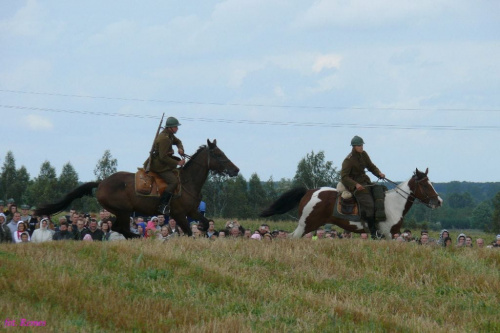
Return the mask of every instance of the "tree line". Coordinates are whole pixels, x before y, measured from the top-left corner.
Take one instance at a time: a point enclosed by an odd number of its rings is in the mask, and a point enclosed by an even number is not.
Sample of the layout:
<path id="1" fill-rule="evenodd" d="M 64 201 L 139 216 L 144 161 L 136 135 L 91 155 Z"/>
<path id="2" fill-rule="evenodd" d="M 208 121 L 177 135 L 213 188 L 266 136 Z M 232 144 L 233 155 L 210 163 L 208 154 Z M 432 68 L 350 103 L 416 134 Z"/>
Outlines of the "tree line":
<path id="1" fill-rule="evenodd" d="M 259 213 L 284 192 L 296 186 L 304 186 L 309 189 L 325 186 L 335 187 L 340 178 L 340 172 L 331 161 L 327 161 L 323 151 L 316 153 L 312 151 L 298 162 L 296 172 L 293 178 L 283 178 L 277 181 L 271 177 L 264 181 L 254 172 L 247 181 L 242 175 L 232 178 L 222 175 L 210 174 L 202 190 L 202 196 L 207 205 L 207 216 L 214 218 L 226 218 L 257 219 Z M 425 228 L 436 230 L 443 228 L 478 229 L 490 232 L 500 232 L 500 183 L 483 184 L 453 182 L 434 184 L 444 201 L 443 207 L 437 210 L 431 210 L 423 205 L 415 204 L 406 217 L 405 226 L 412 228 Z M 5 200 L 12 197 L 18 203 L 24 203 L 34 206 L 60 199 L 75 188 L 81 183 L 75 170 L 70 162 L 66 163 L 58 177 L 54 167 L 47 161 L 43 162 L 38 176 L 32 179 L 23 165 L 17 169 L 13 152 L 8 151 L 2 167 L 0 178 L 0 199 Z M 96 180 L 101 180 L 116 172 L 118 163 L 107 149 L 97 162 L 94 171 Z M 73 202 L 72 206 L 79 211 L 90 212 L 97 212 L 100 207 L 95 197 L 84 197 Z M 293 220 L 297 218 L 297 212 L 293 211 L 288 214 L 272 218 L 275 220 Z"/>

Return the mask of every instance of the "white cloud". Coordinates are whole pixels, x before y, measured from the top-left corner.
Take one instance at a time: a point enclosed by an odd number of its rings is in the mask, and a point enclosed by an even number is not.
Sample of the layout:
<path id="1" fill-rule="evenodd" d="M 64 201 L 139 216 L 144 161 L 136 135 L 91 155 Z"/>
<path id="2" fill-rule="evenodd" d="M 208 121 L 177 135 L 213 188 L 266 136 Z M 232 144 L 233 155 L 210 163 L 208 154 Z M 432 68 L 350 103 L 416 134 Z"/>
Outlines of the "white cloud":
<path id="1" fill-rule="evenodd" d="M 305 91 L 309 94 L 313 95 L 330 91 L 342 87 L 342 83 L 338 76 L 336 75 L 330 75 L 320 79 L 317 81 L 315 86 L 314 87 L 306 88 Z"/>
<path id="2" fill-rule="evenodd" d="M 27 127 L 33 130 L 49 130 L 53 129 L 54 126 L 50 120 L 41 116 L 32 114 L 24 117 L 24 122 Z"/>
<path id="3" fill-rule="evenodd" d="M 318 57 L 312 67 L 313 71 L 317 73 L 321 72 L 324 69 L 333 69 L 331 68 L 339 69 L 342 58 L 341 56 L 333 54 L 334 55 L 323 55 Z"/>

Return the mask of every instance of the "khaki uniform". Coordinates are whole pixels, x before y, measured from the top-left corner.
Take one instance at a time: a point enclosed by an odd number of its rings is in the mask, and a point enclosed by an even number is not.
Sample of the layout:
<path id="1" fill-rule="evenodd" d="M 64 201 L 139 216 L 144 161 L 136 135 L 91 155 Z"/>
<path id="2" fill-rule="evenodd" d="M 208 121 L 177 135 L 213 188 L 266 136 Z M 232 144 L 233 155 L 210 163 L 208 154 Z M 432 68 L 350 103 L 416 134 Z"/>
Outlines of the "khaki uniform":
<path id="1" fill-rule="evenodd" d="M 358 183 L 366 187 L 364 190 L 355 192 L 356 198 L 361 206 L 361 212 L 364 218 L 372 218 L 374 215 L 374 201 L 370 189 L 365 186 L 371 184 L 370 178 L 365 174 L 365 169 L 367 169 L 376 176 L 379 177 L 380 171 L 372 162 L 368 154 L 364 151 L 360 153 L 356 152 L 354 148 L 353 148 L 351 153 L 345 158 L 342 164 L 341 175 L 341 181 L 349 191 L 354 192 L 356 189 L 356 184 Z"/>
<path id="2" fill-rule="evenodd" d="M 173 170 L 177 169 L 178 159 L 173 158 L 173 150 L 172 146 L 176 145 L 178 149 L 184 150 L 181 140 L 177 138 L 174 134 L 168 132 L 168 128 L 165 128 L 158 136 L 155 140 L 150 168 L 150 170 L 159 174 L 167 183 L 166 193 L 167 192 L 173 193 L 178 184 L 178 179 Z M 149 159 L 144 162 L 144 167 L 146 167 Z"/>

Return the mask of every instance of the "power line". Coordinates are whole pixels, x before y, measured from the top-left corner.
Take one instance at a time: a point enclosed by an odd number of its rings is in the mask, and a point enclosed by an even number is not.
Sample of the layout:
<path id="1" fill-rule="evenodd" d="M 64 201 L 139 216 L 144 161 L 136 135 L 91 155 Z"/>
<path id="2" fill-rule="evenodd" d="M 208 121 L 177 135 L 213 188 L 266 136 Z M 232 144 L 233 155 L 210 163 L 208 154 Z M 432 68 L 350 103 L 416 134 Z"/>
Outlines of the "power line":
<path id="1" fill-rule="evenodd" d="M 500 109 L 479 109 L 457 108 L 415 108 L 381 107 L 362 107 L 330 106 L 315 106 L 293 105 L 254 104 L 236 103 L 204 102 L 186 101 L 151 99 L 117 97 L 101 96 L 55 93 L 14 90 L 0 89 L 0 92 L 20 94 L 43 95 L 49 96 L 66 97 L 113 100 L 158 103 L 193 105 L 226 106 L 240 107 L 279 108 L 288 109 L 292 108 L 297 109 L 311 109 L 334 110 L 369 110 L 392 111 L 443 111 L 466 112 L 500 112 Z"/>
<path id="2" fill-rule="evenodd" d="M 373 128 L 394 129 L 417 130 L 436 130 L 459 131 L 471 131 L 494 130 L 500 130 L 500 126 L 464 126 L 442 125 L 405 125 L 381 124 L 338 123 L 310 122 L 288 122 L 268 121 L 262 120 L 258 121 L 250 120 L 226 119 L 203 118 L 178 117 L 182 120 L 186 120 L 195 122 L 220 123 L 259 125 L 282 126 L 313 127 L 340 128 Z M 112 113 L 88 111 L 72 110 L 34 107 L 9 105 L 0 105 L 0 108 L 49 112 L 103 116 L 135 118 L 152 119 L 159 119 L 160 117 L 156 115 L 136 114 Z"/>

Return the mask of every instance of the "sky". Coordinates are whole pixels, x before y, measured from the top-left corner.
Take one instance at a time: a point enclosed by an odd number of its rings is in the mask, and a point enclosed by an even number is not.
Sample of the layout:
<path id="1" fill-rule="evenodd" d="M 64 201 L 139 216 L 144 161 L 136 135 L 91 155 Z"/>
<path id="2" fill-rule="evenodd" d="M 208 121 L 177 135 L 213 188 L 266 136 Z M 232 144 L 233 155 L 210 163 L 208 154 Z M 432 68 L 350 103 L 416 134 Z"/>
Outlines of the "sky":
<path id="1" fill-rule="evenodd" d="M 389 179 L 399 182 L 410 178 L 415 170 L 429 168 L 430 181 L 498 182 L 500 123 L 500 2 L 495 0 L 474 1 L 456 0 L 378 0 L 284 1 L 280 0 L 174 1 L 105 1 L 12 0 L 0 2 L 0 116 L 3 121 L 3 139 L 0 148 L 0 166 L 4 163 L 7 152 L 13 151 L 17 169 L 25 165 L 32 179 L 37 177 L 44 162 L 49 161 L 59 175 L 66 163 L 71 163 L 82 181 L 93 181 L 95 165 L 107 149 L 118 162 L 118 170 L 134 172 L 147 157 L 162 115 L 177 117 L 181 123 L 178 134 L 188 155 L 209 140 L 217 139 L 218 145 L 239 168 L 247 181 L 254 172 L 264 181 L 294 178 L 299 161 L 308 154 L 322 151 L 338 170 L 351 149 L 350 140 L 355 135 L 361 136 L 372 160 Z"/>

